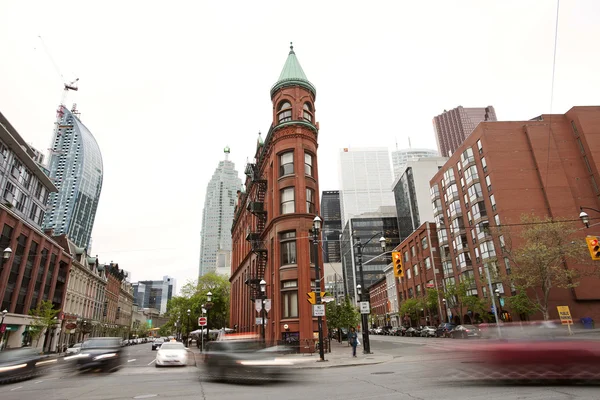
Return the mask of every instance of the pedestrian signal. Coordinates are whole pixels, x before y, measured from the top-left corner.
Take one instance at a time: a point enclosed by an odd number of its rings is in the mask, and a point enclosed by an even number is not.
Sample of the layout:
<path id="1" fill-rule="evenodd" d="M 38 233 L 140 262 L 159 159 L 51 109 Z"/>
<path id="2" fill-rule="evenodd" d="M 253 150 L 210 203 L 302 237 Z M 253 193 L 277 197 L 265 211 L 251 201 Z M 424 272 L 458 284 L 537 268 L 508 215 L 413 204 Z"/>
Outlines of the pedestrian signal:
<path id="1" fill-rule="evenodd" d="M 394 274 L 395 277 L 399 278 L 404 277 L 404 271 L 402 263 L 402 257 L 400 252 L 392 252 L 392 259 Z"/>
<path id="2" fill-rule="evenodd" d="M 587 236 L 586 239 L 587 244 L 592 260 L 600 260 L 600 242 L 597 236 Z"/>

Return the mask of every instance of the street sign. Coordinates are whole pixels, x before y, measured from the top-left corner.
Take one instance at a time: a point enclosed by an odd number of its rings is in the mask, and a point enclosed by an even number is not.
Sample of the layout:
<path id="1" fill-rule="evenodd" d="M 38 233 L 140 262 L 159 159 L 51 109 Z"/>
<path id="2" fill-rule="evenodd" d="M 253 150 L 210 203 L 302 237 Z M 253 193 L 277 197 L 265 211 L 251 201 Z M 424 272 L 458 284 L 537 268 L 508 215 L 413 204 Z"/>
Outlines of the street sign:
<path id="1" fill-rule="evenodd" d="M 325 305 L 323 304 L 315 304 L 317 305 L 313 305 L 313 316 L 320 317 L 318 316 L 322 317 L 325 316 Z"/>
<path id="2" fill-rule="evenodd" d="M 263 320 L 262 317 L 256 317 L 256 323 L 257 325 L 261 325 L 263 324 Z M 265 324 L 267 320 L 265 318 Z"/>
<path id="3" fill-rule="evenodd" d="M 563 325 L 569 325 L 573 324 L 572 317 L 568 306 L 557 306 L 558 313 L 560 318 Z"/>
<path id="4" fill-rule="evenodd" d="M 261 312 L 262 308 L 262 299 L 256 299 L 255 302 L 255 308 L 256 312 Z"/>
<path id="5" fill-rule="evenodd" d="M 502 296 L 500 299 L 500 306 L 503 307 L 504 307 L 505 303 L 505 300 Z"/>
<path id="6" fill-rule="evenodd" d="M 427 283 L 426 286 L 426 288 L 433 288 L 436 286 L 432 283 Z"/>
<path id="7" fill-rule="evenodd" d="M 322 298 L 322 302 L 325 303 L 331 302 L 336 300 L 335 299 L 335 298 L 330 296 L 326 296 Z"/>
<path id="8" fill-rule="evenodd" d="M 264 307 L 267 313 L 268 312 L 271 310 L 271 299 L 265 299 Z"/>
<path id="9" fill-rule="evenodd" d="M 362 301 L 361 303 L 360 301 L 360 313 L 363 314 L 370 314 L 370 303 L 366 301 Z"/>
<path id="10" fill-rule="evenodd" d="M 198 320 L 198 326 L 202 326 L 202 327 L 207 325 L 207 318 L 205 317 L 199 317 Z"/>
<path id="11" fill-rule="evenodd" d="M 492 304 L 491 308 L 490 308 L 492 313 L 495 313 L 495 308 Z"/>

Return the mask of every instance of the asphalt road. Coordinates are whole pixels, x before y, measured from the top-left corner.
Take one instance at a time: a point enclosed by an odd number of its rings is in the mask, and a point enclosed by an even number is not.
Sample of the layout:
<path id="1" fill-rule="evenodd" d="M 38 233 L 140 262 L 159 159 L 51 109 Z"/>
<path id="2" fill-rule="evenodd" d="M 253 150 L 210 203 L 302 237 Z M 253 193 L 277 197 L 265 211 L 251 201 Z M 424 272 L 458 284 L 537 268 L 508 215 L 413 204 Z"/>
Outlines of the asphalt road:
<path id="1" fill-rule="evenodd" d="M 213 382 L 205 378 L 203 369 L 193 366 L 178 368 L 155 368 L 153 362 L 156 352 L 152 352 L 150 343 L 127 347 L 127 363 L 120 371 L 110 374 L 93 373 L 79 374 L 57 368 L 44 377 L 0 386 L 0 399 L 5 400 L 57 400 L 76 399 L 80 400 L 139 399 L 193 399 L 198 400 L 245 399 L 276 400 L 337 399 L 343 400 L 364 399 L 483 399 L 488 400 L 503 399 L 600 399 L 600 387 L 590 386 L 515 386 L 469 384 L 451 379 L 447 373 L 461 364 L 462 358 L 450 350 L 450 340 L 373 336 L 371 340 L 373 352 L 383 352 L 395 356 L 392 362 L 370 366 L 299 370 L 292 377 L 295 381 L 254 385 L 232 384 Z"/>

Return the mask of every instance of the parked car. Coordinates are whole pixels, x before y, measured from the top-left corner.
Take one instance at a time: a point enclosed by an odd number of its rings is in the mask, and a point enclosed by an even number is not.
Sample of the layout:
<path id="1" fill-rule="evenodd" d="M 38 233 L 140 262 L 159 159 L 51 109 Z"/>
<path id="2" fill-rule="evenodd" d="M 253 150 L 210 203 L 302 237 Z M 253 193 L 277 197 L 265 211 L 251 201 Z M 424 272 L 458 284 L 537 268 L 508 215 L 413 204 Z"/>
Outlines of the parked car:
<path id="1" fill-rule="evenodd" d="M 461 338 L 466 339 L 470 337 L 474 337 L 477 338 L 481 337 L 481 332 L 479 328 L 473 325 L 459 325 L 449 332 L 450 338 Z"/>
<path id="2" fill-rule="evenodd" d="M 437 330 L 433 327 L 429 326 L 425 326 L 421 329 L 420 334 L 420 336 L 423 337 L 435 337 L 436 331 Z"/>
<path id="3" fill-rule="evenodd" d="M 26 379 L 44 374 L 51 363 L 56 361 L 56 359 L 52 360 L 48 359 L 48 356 L 41 355 L 37 350 L 30 347 L 20 347 L 22 348 L 8 349 L 0 352 L 0 383 L 6 383 Z"/>
<path id="4" fill-rule="evenodd" d="M 415 337 L 416 336 L 420 336 L 420 328 L 416 327 L 410 327 L 406 329 L 405 336 Z"/>
<path id="5" fill-rule="evenodd" d="M 79 353 L 81 349 L 82 343 L 76 343 L 67 348 L 66 353 L 67 356 L 74 355 Z"/>
<path id="6" fill-rule="evenodd" d="M 456 327 L 456 325 L 451 323 L 442 323 L 437 327 L 435 336 L 438 337 L 449 337 L 449 332 Z"/>
<path id="7" fill-rule="evenodd" d="M 76 368 L 80 370 L 99 369 L 105 372 L 112 372 L 118 370 L 122 364 L 123 350 L 121 344 L 122 339 L 119 337 L 97 337 L 84 341 L 81 347 L 81 350 L 75 359 Z"/>
<path id="8" fill-rule="evenodd" d="M 156 350 L 161 347 L 161 346 L 164 342 L 164 338 L 157 338 L 153 341 L 152 345 L 152 349 L 153 351 Z"/>

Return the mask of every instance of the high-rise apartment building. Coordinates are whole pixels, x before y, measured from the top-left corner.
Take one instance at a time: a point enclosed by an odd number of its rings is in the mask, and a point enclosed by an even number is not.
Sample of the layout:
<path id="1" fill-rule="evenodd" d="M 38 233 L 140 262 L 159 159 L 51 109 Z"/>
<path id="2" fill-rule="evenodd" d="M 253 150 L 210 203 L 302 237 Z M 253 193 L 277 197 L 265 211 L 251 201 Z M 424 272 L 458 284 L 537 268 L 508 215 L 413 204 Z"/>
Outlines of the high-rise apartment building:
<path id="1" fill-rule="evenodd" d="M 377 211 L 366 213 L 350 218 L 344 226 L 341 243 L 341 252 L 344 282 L 344 293 L 354 299 L 358 299 L 356 284 L 360 284 L 364 291 L 376 282 L 385 276 L 384 271 L 392 259 L 388 256 L 382 256 L 383 252 L 379 240 L 383 236 L 386 240 L 386 245 L 389 250 L 399 245 L 399 239 L 395 209 L 393 206 L 381 207 Z M 357 239 L 361 239 L 361 248 L 364 282 L 361 281 L 357 259 Z"/>
<path id="2" fill-rule="evenodd" d="M 340 193 L 337 191 L 323 191 L 321 197 L 321 217 L 323 221 L 322 235 L 323 251 L 324 262 L 340 262 L 340 237 L 342 229 L 341 220 Z"/>
<path id="3" fill-rule="evenodd" d="M 433 122 L 436 135 L 436 139 L 440 155 L 444 157 L 447 157 L 454 153 L 458 148 L 477 126 L 480 122 L 487 121 L 497 121 L 496 113 L 493 106 L 481 108 L 465 108 L 460 106 L 456 108 L 448 111 L 444 110 L 442 114 L 434 117 Z"/>
<path id="4" fill-rule="evenodd" d="M 392 164 L 394 176 L 394 179 L 398 179 L 399 176 L 403 174 L 409 161 L 415 161 L 422 158 L 434 157 L 438 157 L 439 154 L 437 150 L 425 149 L 414 149 L 411 148 L 407 149 L 402 149 L 396 150 L 391 152 L 392 158 Z"/>
<path id="5" fill-rule="evenodd" d="M 430 157 L 407 162 L 404 172 L 396 180 L 393 187 L 400 239 L 404 240 L 418 227 L 423 223 L 427 221 L 433 221 L 433 214 L 430 197 L 429 181 L 444 165 L 448 158 L 442 157 Z"/>
<path id="6" fill-rule="evenodd" d="M 207 186 L 202 221 L 200 260 L 199 269 L 199 276 L 216 271 L 218 266 L 220 272 L 230 269 L 230 254 L 232 246 L 231 235 L 231 230 L 237 193 L 241 188 L 242 183 L 235 168 L 234 163 L 228 159 L 230 148 L 224 147 L 225 159 L 220 162 Z"/>
<path id="7" fill-rule="evenodd" d="M 176 292 L 176 280 L 168 276 L 164 276 L 162 280 L 152 281 L 140 281 L 132 284 L 133 288 L 133 295 L 135 304 L 140 308 L 149 308 L 159 310 L 162 315 L 167 311 L 167 304 L 168 302 Z"/>
<path id="8" fill-rule="evenodd" d="M 581 206 L 600 210 L 600 142 L 597 135 L 600 130 L 600 106 L 590 107 L 574 107 L 565 114 L 544 115 L 531 121 L 495 122 L 481 123 L 430 182 L 431 192 L 445 285 L 450 284 L 466 277 L 474 281 L 469 293 L 490 298 L 485 269 L 490 271 L 494 293 L 497 289 L 503 298 L 516 292 L 500 278 L 509 275 L 513 266 L 503 249 L 508 242 L 513 249 L 520 247 L 521 216 L 530 214 L 574 221 L 574 227 L 581 227 L 578 240 L 585 246 L 584 236 L 597 234 L 597 226 L 586 227 L 578 221 Z M 558 319 L 557 306 L 569 306 L 574 320 L 587 316 L 600 321 L 600 281 L 597 277 L 587 276 L 571 289 L 552 288 L 549 300 L 550 319 Z M 581 271 L 588 267 L 572 260 L 566 260 L 565 268 Z M 519 319 L 506 305 L 501 311 L 505 320 Z M 450 313 L 456 316 L 460 310 L 448 303 Z"/>
<path id="9" fill-rule="evenodd" d="M 70 111 L 62 105 L 58 109 L 56 126 L 48 166 L 50 177 L 58 189 L 58 193 L 50 193 L 48 208 L 43 224 L 45 229 L 54 229 L 55 235 L 66 234 L 77 246 L 89 250 L 90 240 L 103 182 L 103 166 L 101 153 L 98 145 L 92 134 L 79 118 L 75 106 Z"/>
<path id="10" fill-rule="evenodd" d="M 391 188 L 393 181 L 388 148 L 345 148 L 340 151 L 339 164 L 340 197 L 342 221 L 344 227 L 349 219 L 366 212 L 373 212 L 384 206 L 394 206 L 394 198 Z"/>

